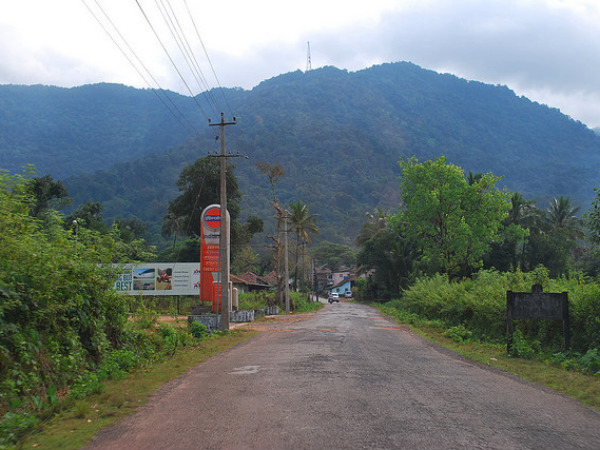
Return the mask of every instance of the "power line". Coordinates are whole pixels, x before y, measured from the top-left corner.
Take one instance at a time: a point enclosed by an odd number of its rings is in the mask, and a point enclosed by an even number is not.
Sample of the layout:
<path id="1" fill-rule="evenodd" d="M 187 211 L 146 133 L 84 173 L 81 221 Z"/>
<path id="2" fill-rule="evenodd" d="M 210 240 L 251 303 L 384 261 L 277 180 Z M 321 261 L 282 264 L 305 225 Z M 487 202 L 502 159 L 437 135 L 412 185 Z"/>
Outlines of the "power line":
<path id="1" fill-rule="evenodd" d="M 207 60 L 220 91 L 226 104 L 229 109 L 231 116 L 233 116 L 233 112 L 231 107 L 226 97 L 215 70 L 206 48 L 200 34 L 188 5 L 187 0 L 182 0 L 185 6 L 195 31 L 197 37 L 201 45 Z"/>
<path id="2" fill-rule="evenodd" d="M 204 116 L 208 119 L 209 117 L 206 113 L 203 108 L 194 95 L 188 83 L 183 75 L 177 66 L 156 30 L 149 18 L 144 9 L 141 5 L 138 0 L 134 0 L 146 21 L 168 58 L 176 72 L 188 91 L 190 95 L 194 100 L 197 105 L 202 112 Z"/>
<path id="3" fill-rule="evenodd" d="M 160 85 L 160 84 L 144 64 L 110 17 L 98 2 L 98 0 L 94 0 L 95 4 L 114 31 L 141 67 L 152 80 L 164 97 L 161 97 L 150 81 L 146 77 L 115 37 L 98 16 L 91 7 L 84 0 L 82 2 L 103 30 L 117 47 L 123 55 L 161 102 L 173 116 L 184 128 L 189 127 L 193 133 L 200 136 L 199 132 L 191 122 L 181 111 L 164 89 Z M 166 103 L 165 98 L 167 99 L 170 105 Z"/>
<path id="4" fill-rule="evenodd" d="M 105 32 L 140 76 L 153 91 L 174 117 L 181 122 L 188 122 L 182 126 L 192 129 L 195 134 L 200 135 L 189 119 L 176 106 L 137 54 L 100 4 L 98 0 L 93 0 L 105 20 L 100 19 L 97 14 L 86 1 L 82 0 L 83 3 Z M 154 0 L 155 5 L 165 24 L 186 65 L 198 88 L 210 109 L 215 113 L 222 110 L 219 106 L 208 81 L 203 72 L 184 29 L 183 24 L 177 14 L 171 0 Z M 154 35 L 181 81 L 203 115 L 208 119 L 208 114 L 192 90 L 182 68 L 178 66 L 176 59 L 166 44 L 165 40 L 153 22 L 156 13 L 150 14 L 148 9 L 138 0 L 134 0 L 147 25 Z M 200 44 L 226 106 L 233 112 L 220 83 L 188 4 L 186 0 L 180 0 L 185 8 L 180 10 L 185 12 Z M 158 87 L 161 93 L 168 101 L 170 105 L 154 90 L 154 86 Z M 111 31 L 106 24 L 110 24 Z M 154 85 L 150 82 L 148 78 L 153 81 Z"/>
<path id="5" fill-rule="evenodd" d="M 170 33 L 186 63 L 201 92 L 204 90 L 207 103 L 211 104 L 213 108 L 213 113 L 217 113 L 219 110 L 216 100 L 210 91 L 210 87 L 204 75 L 196 58 L 179 20 L 169 0 L 166 0 L 167 7 L 164 0 L 154 0 Z"/>

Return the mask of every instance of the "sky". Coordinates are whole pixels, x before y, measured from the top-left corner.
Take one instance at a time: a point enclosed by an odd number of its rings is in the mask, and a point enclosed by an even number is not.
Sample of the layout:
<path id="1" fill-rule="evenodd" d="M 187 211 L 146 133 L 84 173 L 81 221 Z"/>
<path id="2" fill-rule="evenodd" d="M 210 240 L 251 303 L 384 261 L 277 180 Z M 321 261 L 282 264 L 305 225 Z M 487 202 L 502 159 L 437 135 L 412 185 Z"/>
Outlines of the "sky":
<path id="1" fill-rule="evenodd" d="M 492 84 L 506 85 L 518 95 L 555 108 L 592 128 L 600 127 L 600 0 L 304 0 L 300 1 L 264 0 L 66 0 L 0 0 L 0 84 L 41 84 L 68 87 L 101 82 L 115 82 L 137 87 L 170 89 L 186 95 L 195 95 L 209 88 L 221 86 L 251 89 L 262 81 L 294 70 L 306 70 L 309 43 L 312 69 L 329 65 L 355 72 L 385 62 L 410 61 L 426 69 Z"/>

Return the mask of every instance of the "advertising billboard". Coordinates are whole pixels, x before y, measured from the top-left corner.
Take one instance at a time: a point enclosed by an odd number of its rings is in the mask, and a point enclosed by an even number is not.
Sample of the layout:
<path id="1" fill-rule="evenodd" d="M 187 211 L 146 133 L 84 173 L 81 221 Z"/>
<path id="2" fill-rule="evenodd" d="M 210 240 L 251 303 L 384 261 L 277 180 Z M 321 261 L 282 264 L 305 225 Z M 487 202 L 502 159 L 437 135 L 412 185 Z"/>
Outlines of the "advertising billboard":
<path id="1" fill-rule="evenodd" d="M 179 263 L 147 263 L 135 265 L 126 265 L 122 267 L 122 271 L 118 276 L 113 288 L 120 293 L 131 295 L 193 295 L 198 296 L 200 291 L 200 267 L 199 263 Z"/>

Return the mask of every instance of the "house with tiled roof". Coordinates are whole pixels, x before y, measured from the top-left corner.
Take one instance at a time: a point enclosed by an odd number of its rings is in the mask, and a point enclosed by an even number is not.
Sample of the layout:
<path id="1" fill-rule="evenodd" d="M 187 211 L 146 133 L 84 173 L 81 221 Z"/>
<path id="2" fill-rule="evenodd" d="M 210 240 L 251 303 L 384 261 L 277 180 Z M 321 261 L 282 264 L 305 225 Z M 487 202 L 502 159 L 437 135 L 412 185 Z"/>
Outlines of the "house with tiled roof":
<path id="1" fill-rule="evenodd" d="M 245 293 L 271 289 L 273 285 L 270 275 L 264 276 L 260 276 L 252 272 L 248 272 L 241 275 L 230 274 L 230 279 L 234 288 L 237 288 L 239 293 Z"/>

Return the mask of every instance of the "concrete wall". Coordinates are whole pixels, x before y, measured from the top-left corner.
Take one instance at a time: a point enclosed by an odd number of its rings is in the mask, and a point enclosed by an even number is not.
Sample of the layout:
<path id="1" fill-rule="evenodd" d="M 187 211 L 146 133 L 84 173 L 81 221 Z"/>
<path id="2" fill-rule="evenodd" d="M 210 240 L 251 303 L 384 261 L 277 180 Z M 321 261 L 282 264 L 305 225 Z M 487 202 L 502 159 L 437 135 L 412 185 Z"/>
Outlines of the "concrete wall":
<path id="1" fill-rule="evenodd" d="M 258 310 L 230 311 L 230 322 L 234 323 L 251 322 L 256 318 L 268 315 L 276 315 L 280 312 L 278 307 L 268 307 Z M 221 315 L 212 314 L 212 313 L 210 314 L 196 314 L 188 316 L 188 322 L 190 323 L 196 321 L 201 323 L 207 326 L 209 332 L 218 330 L 221 320 Z"/>

